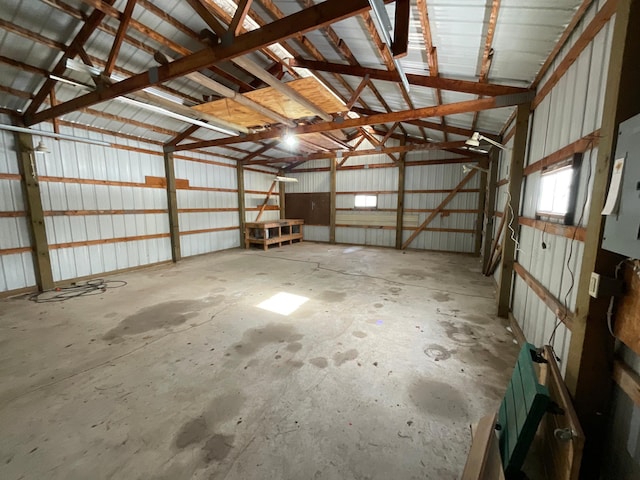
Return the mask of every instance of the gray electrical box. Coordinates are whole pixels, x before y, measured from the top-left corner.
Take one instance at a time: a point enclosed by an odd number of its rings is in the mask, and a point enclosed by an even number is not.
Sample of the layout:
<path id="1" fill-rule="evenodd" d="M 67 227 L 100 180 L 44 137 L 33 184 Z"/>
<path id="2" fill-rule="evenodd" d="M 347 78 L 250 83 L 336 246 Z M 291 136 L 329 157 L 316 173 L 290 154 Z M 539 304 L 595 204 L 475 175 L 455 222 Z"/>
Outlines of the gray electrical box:
<path id="1" fill-rule="evenodd" d="M 607 216 L 605 226 L 602 248 L 632 258 L 640 258 L 640 114 L 619 124 L 619 129 L 616 153 L 612 163 L 617 159 L 625 158 L 622 180 L 619 196 L 619 206 L 617 212 Z"/>

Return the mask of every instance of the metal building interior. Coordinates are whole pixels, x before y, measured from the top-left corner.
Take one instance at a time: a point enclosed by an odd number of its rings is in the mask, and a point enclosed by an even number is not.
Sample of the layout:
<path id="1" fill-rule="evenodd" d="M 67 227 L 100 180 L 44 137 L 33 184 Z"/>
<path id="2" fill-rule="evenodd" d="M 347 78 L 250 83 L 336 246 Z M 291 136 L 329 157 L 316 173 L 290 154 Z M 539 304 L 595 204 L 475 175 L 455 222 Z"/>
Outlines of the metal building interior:
<path id="1" fill-rule="evenodd" d="M 640 2 L 633 0 L 185 0 L 1 0 L 0 17 L 0 479 L 275 479 L 640 478 L 640 177 L 640 95 L 639 88 Z M 525 366 L 552 404 L 531 427 L 517 413 L 512 422 L 503 405 L 529 405 L 513 390 Z"/>

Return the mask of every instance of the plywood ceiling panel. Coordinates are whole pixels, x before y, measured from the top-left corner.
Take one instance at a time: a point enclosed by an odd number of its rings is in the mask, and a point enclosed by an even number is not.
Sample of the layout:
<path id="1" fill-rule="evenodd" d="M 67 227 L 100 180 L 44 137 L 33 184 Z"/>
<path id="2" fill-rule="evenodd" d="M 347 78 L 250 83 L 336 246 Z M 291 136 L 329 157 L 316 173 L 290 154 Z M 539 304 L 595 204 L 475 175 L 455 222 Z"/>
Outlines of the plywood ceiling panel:
<path id="1" fill-rule="evenodd" d="M 219 118 L 248 127 L 267 125 L 275 121 L 261 114 L 230 99 L 221 99 L 192 107 L 196 110 L 213 115 Z M 265 87 L 242 95 L 290 119 L 297 119 L 316 116 L 315 114 L 293 100 L 279 92 L 272 87 Z M 313 77 L 308 77 L 289 82 L 285 85 L 290 87 L 313 103 L 321 109 L 328 113 L 336 113 L 344 110 L 344 104 L 327 90 Z"/>

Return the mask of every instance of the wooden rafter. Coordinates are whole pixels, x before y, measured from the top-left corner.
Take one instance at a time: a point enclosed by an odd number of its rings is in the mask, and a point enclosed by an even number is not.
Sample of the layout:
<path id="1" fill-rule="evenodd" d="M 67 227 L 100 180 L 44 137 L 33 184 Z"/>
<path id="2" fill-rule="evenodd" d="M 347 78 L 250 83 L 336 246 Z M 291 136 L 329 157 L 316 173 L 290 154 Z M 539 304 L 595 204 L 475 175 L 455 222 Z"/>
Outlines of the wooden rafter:
<path id="1" fill-rule="evenodd" d="M 56 75 L 60 75 L 66 70 L 66 58 L 73 58 L 77 55 L 79 50 L 84 44 L 102 21 L 104 17 L 104 13 L 95 9 L 87 19 L 82 27 L 65 51 L 65 53 L 53 69 L 51 74 Z M 24 118 L 27 118 L 35 114 L 38 109 L 42 104 L 55 84 L 54 80 L 47 78 L 42 86 L 35 95 L 34 98 L 25 112 Z M 115 1 L 113 0 L 104 0 L 110 5 Z"/>
<path id="2" fill-rule="evenodd" d="M 407 74 L 407 78 L 410 84 L 414 85 L 486 96 L 516 94 L 531 91 L 527 88 L 515 87 L 488 83 L 482 84 L 477 82 L 412 74 Z M 399 83 L 400 79 L 397 73 L 378 69 L 334 63 L 298 59 L 294 58 L 289 60 L 289 65 L 309 69 L 359 77 L 368 76 L 372 79 Z"/>
<path id="3" fill-rule="evenodd" d="M 234 36 L 237 35 L 250 9 L 253 0 L 239 0 L 237 8 L 232 20 L 229 25 L 228 32 Z"/>
<path id="4" fill-rule="evenodd" d="M 481 61 L 479 76 L 479 83 L 487 83 L 493 56 L 493 50 L 492 46 L 500 7 L 500 0 L 492 0 L 491 9 L 489 15 L 489 20 L 483 53 Z M 472 130 L 475 130 L 478 122 L 479 112 L 475 112 L 472 124 Z"/>
<path id="5" fill-rule="evenodd" d="M 369 77 L 365 76 L 359 85 L 353 93 L 346 106 L 342 116 L 346 117 L 349 112 L 353 107 L 358 100 L 360 96 L 369 83 Z"/>
<path id="6" fill-rule="evenodd" d="M 227 30 L 220 22 L 212 13 L 207 7 L 203 0 L 187 0 L 187 1 L 194 11 L 205 21 L 218 37 L 222 38 L 225 34 Z"/>
<path id="7" fill-rule="evenodd" d="M 121 16 L 117 34 L 108 57 L 104 71 L 104 75 L 108 77 L 111 75 L 125 34 L 128 26 L 131 20 L 133 10 L 136 4 L 136 0 L 128 0 L 124 12 Z"/>
<path id="8" fill-rule="evenodd" d="M 201 127 L 197 125 L 191 125 L 181 132 L 175 136 L 164 145 L 167 146 L 174 146 L 187 138 Z"/>
<path id="9" fill-rule="evenodd" d="M 429 70 L 429 75 L 432 77 L 439 77 L 439 69 L 437 57 L 437 50 L 433 43 L 431 30 L 428 13 L 426 0 L 417 0 L 417 5 L 427 59 Z M 438 105 L 443 105 L 442 95 L 442 91 L 440 88 L 436 88 L 436 101 Z M 446 121 L 445 117 L 441 117 L 441 122 L 443 129 L 445 141 L 448 141 L 448 133 L 446 129 Z"/>
<path id="10" fill-rule="evenodd" d="M 161 66 L 120 81 L 98 92 L 91 92 L 37 113 L 30 112 L 25 115 L 25 124 L 30 125 L 98 103 L 137 91 L 144 88 L 177 78 L 225 60 L 245 54 L 292 37 L 301 32 L 305 33 L 323 26 L 361 13 L 369 8 L 368 0 L 354 0 L 347 2 L 340 0 L 328 0 L 313 7 L 296 13 L 270 24 L 268 28 L 263 28 L 240 35 L 231 45 L 219 45 L 207 48 L 181 58 L 167 65 Z"/>

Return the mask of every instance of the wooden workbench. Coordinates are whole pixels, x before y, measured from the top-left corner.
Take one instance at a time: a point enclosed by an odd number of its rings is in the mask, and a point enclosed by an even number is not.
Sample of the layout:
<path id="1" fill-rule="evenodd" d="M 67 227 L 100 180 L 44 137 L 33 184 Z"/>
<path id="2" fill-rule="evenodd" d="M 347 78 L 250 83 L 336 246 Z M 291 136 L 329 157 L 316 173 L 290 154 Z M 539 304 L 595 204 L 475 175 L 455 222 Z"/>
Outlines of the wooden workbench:
<path id="1" fill-rule="evenodd" d="M 303 228 L 304 220 L 300 219 L 282 219 L 257 222 L 247 222 L 245 225 L 245 248 L 249 249 L 252 244 L 260 245 L 267 251 L 270 245 L 276 245 L 280 246 L 303 241 Z"/>

